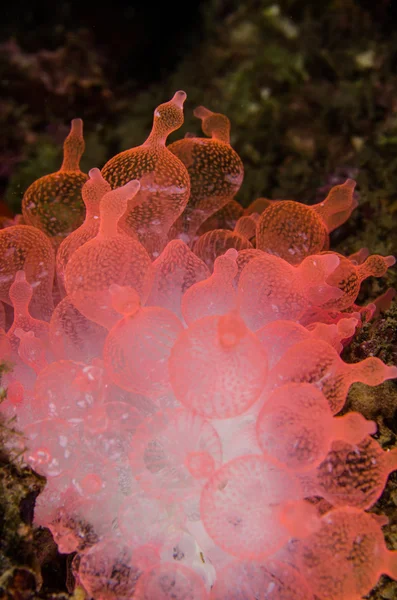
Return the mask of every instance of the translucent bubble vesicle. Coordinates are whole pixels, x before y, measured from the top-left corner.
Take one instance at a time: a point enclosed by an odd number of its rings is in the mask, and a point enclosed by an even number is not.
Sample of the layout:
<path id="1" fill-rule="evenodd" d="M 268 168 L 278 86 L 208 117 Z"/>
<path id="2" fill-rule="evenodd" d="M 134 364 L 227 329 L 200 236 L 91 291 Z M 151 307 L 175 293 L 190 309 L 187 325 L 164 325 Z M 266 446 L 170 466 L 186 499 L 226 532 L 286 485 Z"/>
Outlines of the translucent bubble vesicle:
<path id="1" fill-rule="evenodd" d="M 23 223 L 0 229 L 0 360 L 8 365 L 1 382 L 5 393 L 0 408 L 3 417 L 22 432 L 15 443 L 26 464 L 47 479 L 45 490 L 36 498 L 34 523 L 50 529 L 60 553 L 75 553 L 70 565 L 77 585 L 93 600 L 358 600 L 370 592 L 382 574 L 397 579 L 397 554 L 387 547 L 382 530 L 388 519 L 369 512 L 382 494 L 390 474 L 397 469 L 397 449 L 384 450 L 376 439 L 377 423 L 345 409 L 349 388 L 357 382 L 373 387 L 397 377 L 397 368 L 372 355 L 350 365 L 340 354 L 376 311 L 386 307 L 394 294 L 390 291 L 368 306 L 355 305 L 364 278 L 386 276 L 396 259 L 370 254 L 365 248 L 348 257 L 329 249 L 329 233 L 348 219 L 357 204 L 352 179 L 331 189 L 326 199 L 313 206 L 258 197 L 244 210 L 236 198 L 243 180 L 243 164 L 230 143 L 230 123 L 226 116 L 203 107 L 195 109 L 206 138 L 190 134 L 166 146 L 168 136 L 183 124 L 186 93 L 180 91 L 155 109 L 151 134 L 141 146 L 122 152 L 85 176 L 78 167 L 84 144 L 81 120 L 75 119 L 65 145 L 62 169 L 37 181 L 24 193 Z"/>

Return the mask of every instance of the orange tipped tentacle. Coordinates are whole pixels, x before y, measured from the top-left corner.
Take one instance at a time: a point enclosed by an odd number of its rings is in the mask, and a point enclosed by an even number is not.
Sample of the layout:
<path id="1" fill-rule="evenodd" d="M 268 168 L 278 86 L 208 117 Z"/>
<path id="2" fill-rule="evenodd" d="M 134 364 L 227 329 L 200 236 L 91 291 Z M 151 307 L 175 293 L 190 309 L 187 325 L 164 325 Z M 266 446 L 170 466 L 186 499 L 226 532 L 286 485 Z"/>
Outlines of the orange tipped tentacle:
<path id="1" fill-rule="evenodd" d="M 63 148 L 64 154 L 62 165 L 60 171 L 80 171 L 80 160 L 83 154 L 85 148 L 85 144 L 83 136 L 83 121 L 80 119 L 73 119 L 71 123 L 71 129 L 69 134 L 65 140 Z"/>

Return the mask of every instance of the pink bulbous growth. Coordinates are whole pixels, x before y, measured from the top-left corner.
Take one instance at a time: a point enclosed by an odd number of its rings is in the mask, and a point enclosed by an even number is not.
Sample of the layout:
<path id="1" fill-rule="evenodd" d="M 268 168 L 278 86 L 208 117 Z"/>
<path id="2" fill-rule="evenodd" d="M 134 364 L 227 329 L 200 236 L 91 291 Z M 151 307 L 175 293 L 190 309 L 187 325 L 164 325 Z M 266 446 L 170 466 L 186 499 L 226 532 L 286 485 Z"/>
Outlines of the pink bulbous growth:
<path id="1" fill-rule="evenodd" d="M 46 350 L 48 346 L 49 326 L 47 322 L 33 318 L 30 313 L 30 305 L 33 294 L 33 289 L 26 279 L 25 271 L 18 271 L 9 292 L 11 301 L 14 308 L 14 320 L 7 334 L 13 350 L 17 351 L 19 344 L 19 337 L 15 335 L 16 330 L 20 329 L 25 332 L 30 331 L 42 341 Z"/>
<path id="2" fill-rule="evenodd" d="M 149 495 L 159 499 L 163 502 L 176 502 L 183 505 L 187 500 L 194 499 L 198 502 L 201 489 L 204 482 L 221 464 L 222 452 L 220 439 L 214 428 L 200 416 L 182 409 L 171 409 L 158 413 L 145 421 L 138 427 L 131 444 L 130 460 L 132 471 L 136 479 L 142 487 Z"/>
<path id="3" fill-rule="evenodd" d="M 54 307 L 52 292 L 54 273 L 54 252 L 49 238 L 42 232 L 34 227 L 23 225 L 16 225 L 0 231 L 0 299 L 8 305 L 12 304 L 9 294 L 10 288 L 17 272 L 23 270 L 29 283 L 34 286 L 32 299 L 30 307 L 33 317 L 49 321 Z"/>
<path id="4" fill-rule="evenodd" d="M 111 284 L 128 285 L 133 286 L 144 300 L 147 296 L 150 284 L 150 270 L 151 264 L 149 256 L 141 244 L 124 233 L 118 232 L 118 223 L 121 216 L 125 211 L 128 199 L 135 198 L 139 189 L 139 182 L 133 181 L 104 195 L 101 201 L 100 214 L 100 224 L 97 236 L 76 250 L 67 264 L 65 276 L 66 288 L 71 300 L 78 310 L 87 318 L 109 329 L 116 323 L 119 317 L 112 306 L 112 300 L 109 288 Z"/>
<path id="5" fill-rule="evenodd" d="M 121 315 L 126 316 L 134 316 L 141 307 L 141 303 L 139 295 L 133 287 L 129 286 L 121 286 L 117 284 L 112 284 L 109 288 L 112 300 L 112 305 L 115 311 Z"/>
<path id="6" fill-rule="evenodd" d="M 313 595 L 306 581 L 297 571 L 286 563 L 271 559 L 259 562 L 241 561 L 233 561 L 221 570 L 213 587 L 210 596 L 210 600 L 242 600 L 313 600 Z"/>
<path id="7" fill-rule="evenodd" d="M 61 475 L 67 471 L 73 469 L 78 460 L 78 441 L 72 427 L 65 421 L 53 418 L 37 421 L 24 427 L 24 434 L 26 438 L 26 443 L 28 447 L 24 453 L 24 458 L 29 465 L 40 474 L 46 477 L 56 477 Z"/>
<path id="8" fill-rule="evenodd" d="M 121 319 L 111 330 L 106 339 L 103 353 L 104 361 L 108 375 L 115 384 L 124 389 L 145 395 L 155 400 L 171 391 L 167 362 L 172 348 L 183 327 L 179 319 L 167 309 L 152 307 L 137 310 Z"/>
<path id="9" fill-rule="evenodd" d="M 205 317 L 194 322 L 185 330 L 181 332 L 171 351 L 169 363 L 170 380 L 176 397 L 184 406 L 207 418 L 229 418 L 244 413 L 259 397 L 265 385 L 267 374 L 267 358 L 257 337 L 247 329 L 242 320 L 237 314 L 232 313 L 221 317 L 215 316 Z"/>
<path id="10" fill-rule="evenodd" d="M 54 355 L 57 360 L 66 359 L 75 360 L 88 363 L 94 358 L 102 355 L 103 347 L 108 330 L 83 315 L 74 305 L 69 296 L 66 296 L 56 307 L 51 317 L 49 331 L 51 349 Z"/>
<path id="11" fill-rule="evenodd" d="M 188 173 L 183 163 L 165 147 L 167 136 L 183 124 L 183 105 L 186 98 L 185 92 L 179 90 L 169 102 L 160 105 L 155 109 L 152 131 L 144 144 L 118 154 L 106 163 L 102 170 L 102 175 L 110 184 L 113 189 L 123 185 L 133 179 L 139 179 L 141 185 L 136 202 L 129 202 L 127 209 L 119 224 L 120 228 L 129 235 L 137 238 L 147 250 L 152 258 L 156 258 L 166 245 L 169 229 L 182 212 L 188 202 L 190 191 L 190 182 Z"/>
<path id="12" fill-rule="evenodd" d="M 216 544 L 231 555 L 243 560 L 262 560 L 276 552 L 289 539 L 289 533 L 278 517 L 280 506 L 288 499 L 299 499 L 301 489 L 292 474 L 260 456 L 248 455 L 229 462 L 221 467 L 206 484 L 202 492 L 200 508 L 205 529 Z"/>
<path id="13" fill-rule="evenodd" d="M 30 389 L 31 383 L 28 377 L 23 377 L 24 371 L 16 366 L 12 371 L 5 376 L 2 376 L 2 390 L 6 397 L 1 401 L 1 412 L 3 419 L 5 416 L 7 424 L 9 418 L 11 423 L 17 420 L 19 429 L 22 430 L 27 426 L 45 417 L 35 403 Z M 22 437 L 21 439 L 17 439 L 17 445 L 13 449 L 22 452 L 25 450 L 27 444 L 26 439 Z M 22 379 L 27 382 L 26 386 L 22 385 L 20 381 Z"/>
<path id="14" fill-rule="evenodd" d="M 214 269 L 213 273 L 209 278 L 195 284 L 187 290 L 182 299 L 182 313 L 186 323 L 189 324 L 194 321 L 205 316 L 220 315 L 233 311 L 236 307 L 236 292 L 234 280 L 238 270 L 236 259 L 237 259 L 238 251 L 231 247 L 226 253 L 215 260 Z"/>
<path id="15" fill-rule="evenodd" d="M 312 206 L 315 211 L 321 218 L 325 224 L 326 228 L 329 233 L 344 223 L 350 217 L 352 212 L 358 205 L 358 203 L 355 191 L 356 182 L 351 179 L 347 179 L 344 184 L 338 185 L 332 187 L 324 201 Z"/>
<path id="16" fill-rule="evenodd" d="M 131 546 L 135 548 L 147 543 L 160 548 L 168 547 L 170 541 L 176 545 L 180 539 L 186 519 L 179 506 L 165 503 L 160 499 L 150 497 L 135 483 L 131 493 L 120 506 L 118 513 L 118 520 L 121 531 Z"/>
<path id="17" fill-rule="evenodd" d="M 155 598 L 158 600 L 186 600 L 189 598 L 196 600 L 209 600 L 209 595 L 200 576 L 191 569 L 179 564 L 171 563 L 162 563 L 145 572 L 138 582 L 134 597 L 138 600 L 151 600 Z"/>
<path id="18" fill-rule="evenodd" d="M 57 251 L 56 260 L 56 270 L 58 283 L 63 297 L 66 293 L 65 286 L 65 271 L 67 263 L 74 252 L 85 243 L 97 236 L 99 230 L 100 208 L 100 203 L 103 196 L 111 190 L 109 183 L 103 179 L 99 169 L 95 168 L 89 171 L 89 178 L 82 188 L 82 198 L 84 202 L 86 213 L 84 223 L 79 227 L 70 233 L 62 242 Z"/>
<path id="19" fill-rule="evenodd" d="M 380 314 L 389 310 L 395 297 L 397 296 L 397 291 L 393 288 L 388 288 L 385 293 L 382 294 L 375 299 L 372 304 L 376 307 L 371 317 L 379 317 Z"/>
<path id="20" fill-rule="evenodd" d="M 231 200 L 220 209 L 218 210 L 205 220 L 197 231 L 197 235 L 200 236 L 209 231 L 216 229 L 225 229 L 234 230 L 234 229 L 239 218 L 244 215 L 244 210 L 237 200 Z"/>
<path id="21" fill-rule="evenodd" d="M 242 272 L 245 266 L 251 261 L 256 258 L 260 258 L 264 256 L 264 254 L 262 251 L 255 248 L 251 248 L 247 249 L 238 251 L 237 261 L 238 271 L 236 278 L 236 285 L 238 285 L 239 279 Z"/>
<path id="22" fill-rule="evenodd" d="M 84 207 L 81 195 L 81 190 L 88 176 L 80 171 L 80 160 L 85 148 L 83 136 L 83 123 L 81 119 L 73 119 L 71 123 L 71 130 L 64 143 L 64 157 L 60 170 L 36 180 L 25 192 L 22 202 L 22 212 L 25 223 L 41 230 L 50 238 L 56 249 L 64 238 L 81 225 L 84 218 Z"/>
<path id="23" fill-rule="evenodd" d="M 111 159 L 102 172 L 92 169 L 82 191 L 86 212 L 85 223 L 62 241 L 57 254 L 58 285 L 54 284 L 54 247 L 73 227 L 75 212 L 67 213 L 69 188 L 40 212 L 52 241 L 36 227 L 12 223 L 0 231 L 0 422 L 22 431 L 6 447 L 23 455 L 24 462 L 47 479 L 45 489 L 35 500 L 34 525 L 48 527 L 61 553 L 76 552 L 71 568 L 77 584 L 91 600 L 357 600 L 369 592 L 382 572 L 397 579 L 396 555 L 386 550 L 381 529 L 387 519 L 362 512 L 372 508 L 397 465 L 396 450 L 384 451 L 375 439 L 376 425 L 355 411 L 334 417 L 344 406 L 349 388 L 355 381 L 374 386 L 397 376 L 397 369 L 373 357 L 347 365 L 339 355 L 362 326 L 391 305 L 392 289 L 362 308 L 355 304 L 361 281 L 369 276 L 383 276 L 394 263 L 394 257 L 370 256 L 366 248 L 346 258 L 328 250 L 329 232 L 348 217 L 356 204 L 353 181 L 334 187 L 325 201 L 312 207 L 260 197 L 245 210 L 233 199 L 242 170 L 229 144 L 227 118 L 201 108 L 198 113 L 208 138 L 189 137 L 171 146 L 192 149 L 193 164 L 186 165 L 165 146 L 167 135 L 183 123 L 184 91 L 156 109 L 152 131 L 146 143 Z M 64 170 L 30 188 L 49 194 L 58 181 L 73 182 L 82 148 L 78 121 L 66 143 Z M 189 204 L 189 168 L 192 176 L 192 196 Z"/>
<path id="24" fill-rule="evenodd" d="M 158 562 L 158 557 L 154 548 L 142 548 L 132 549 L 120 540 L 110 539 L 94 546 L 82 556 L 78 570 L 78 578 L 91 597 L 103 600 L 129 600 L 136 597 L 136 591 L 137 583 L 144 572 L 151 566 Z"/>
<path id="25" fill-rule="evenodd" d="M 252 201 L 247 207 L 244 211 L 244 215 L 249 216 L 253 214 L 260 215 L 273 203 L 278 201 L 275 200 L 271 200 L 267 198 L 263 197 L 259 197 Z"/>
<path id="26" fill-rule="evenodd" d="M 371 303 L 364 307 L 359 307 L 355 305 L 351 306 L 347 311 L 340 311 L 336 309 L 326 309 L 313 305 L 309 307 L 299 319 L 299 323 L 305 327 L 311 330 L 323 325 L 338 325 L 340 321 L 344 321 L 347 319 L 355 319 L 358 329 L 365 323 L 369 322 L 373 318 L 376 308 L 375 304 Z M 351 336 L 347 336 L 346 343 L 349 343 L 351 337 Z M 331 345 L 334 345 L 333 341 Z"/>
<path id="27" fill-rule="evenodd" d="M 252 248 L 253 247 L 250 241 L 245 237 L 237 233 L 230 231 L 221 229 L 217 229 L 204 234 L 194 243 L 193 250 L 196 255 L 205 263 L 211 272 L 213 271 L 214 265 L 216 258 L 224 254 L 230 249 L 235 249 L 239 251 Z"/>
<path id="28" fill-rule="evenodd" d="M 102 488 L 103 484 L 102 480 L 99 476 L 94 473 L 90 473 L 84 477 L 81 483 L 81 489 L 84 496 L 96 495 Z"/>
<path id="29" fill-rule="evenodd" d="M 99 428 L 100 422 L 93 422 L 92 426 L 87 426 L 84 422 L 84 442 L 87 448 L 105 464 L 109 464 L 116 468 L 125 468 L 128 462 L 129 445 L 134 435 L 137 428 L 144 420 L 144 416 L 132 405 L 122 401 L 113 400 L 108 402 L 102 407 L 102 414 L 98 411 L 99 416 L 104 418 L 104 424 Z"/>
<path id="30" fill-rule="evenodd" d="M 18 354 L 22 361 L 34 370 L 37 375 L 39 372 L 47 366 L 46 353 L 46 347 L 42 340 L 35 336 L 35 332 L 31 331 L 26 332 L 19 328 L 17 328 L 14 333 L 16 337 L 20 339 L 18 350 Z"/>
<path id="31" fill-rule="evenodd" d="M 89 418 L 89 412 L 98 410 L 103 400 L 104 390 L 103 373 L 100 368 L 68 360 L 60 360 L 52 363 L 39 372 L 35 385 L 34 392 L 37 403 L 41 404 L 43 411 L 47 410 L 47 416 L 53 418 L 60 418 L 66 421 L 73 427 L 81 427 Z"/>
<path id="32" fill-rule="evenodd" d="M 18 381 L 12 381 L 7 388 L 7 400 L 17 406 L 22 404 L 24 397 L 24 389 L 22 384 Z"/>
<path id="33" fill-rule="evenodd" d="M 258 417 L 256 428 L 259 444 L 264 454 L 275 459 L 291 470 L 303 471 L 312 469 L 324 459 L 330 449 L 332 440 L 344 440 L 357 445 L 366 436 L 376 432 L 376 424 L 372 421 L 367 421 L 358 413 L 349 413 L 343 417 L 333 417 L 327 400 L 317 388 L 308 383 L 289 383 L 275 390 L 267 400 Z"/>
<path id="34" fill-rule="evenodd" d="M 84 509 L 84 503 L 82 507 L 76 507 L 68 505 L 68 510 L 64 509 L 60 509 L 52 521 L 45 523 L 51 532 L 54 541 L 57 545 L 59 554 L 69 554 L 75 552 L 84 552 L 99 540 L 91 533 L 92 537 L 91 544 L 88 542 L 89 536 L 89 526 L 82 516 Z"/>
<path id="35" fill-rule="evenodd" d="M 395 264 L 395 258 L 392 256 L 383 257 L 378 255 L 369 256 L 365 261 L 357 265 L 352 261 L 338 254 L 340 262 L 336 269 L 327 279 L 327 283 L 339 288 L 344 294 L 340 298 L 332 299 L 323 305 L 324 308 L 328 308 L 344 310 L 352 306 L 356 300 L 359 293 L 362 281 L 371 276 L 382 277 L 386 273 L 389 268 Z"/>
<path id="36" fill-rule="evenodd" d="M 344 220 L 349 217 L 355 203 L 353 196 L 355 182 L 348 179 L 343 185 L 339 185 L 332 188 L 327 197 L 322 203 L 312 206 L 305 205 L 292 201 L 283 201 L 271 202 L 270 206 L 264 211 L 257 222 L 256 239 L 257 248 L 280 257 L 294 265 L 300 264 L 304 258 L 310 255 L 317 254 L 328 247 L 329 243 L 328 233 L 335 228 L 334 223 L 335 215 L 344 215 Z"/>
<path id="37" fill-rule="evenodd" d="M 185 463 L 189 471 L 193 477 L 197 479 L 204 478 L 208 478 L 212 474 L 215 469 L 215 463 L 214 459 L 208 452 L 202 451 L 192 451 L 187 455 Z"/>
<path id="38" fill-rule="evenodd" d="M 180 318 L 182 317 L 181 308 L 181 303 L 182 297 L 191 286 L 209 277 L 210 273 L 208 268 L 204 262 L 194 254 L 182 240 L 172 240 L 167 245 L 161 254 L 152 264 L 152 286 L 145 306 L 159 306 L 167 309 L 173 312 Z"/>
<path id="39" fill-rule="evenodd" d="M 347 436 L 345 440 L 335 438 L 331 445 L 328 453 L 315 471 L 301 481 L 309 495 L 319 495 L 331 502 L 333 506 L 344 506 L 348 505 L 367 510 L 372 507 L 381 495 L 390 474 L 397 469 L 397 450 L 383 451 L 375 440 L 367 436 L 360 440 L 349 438 L 352 432 L 347 429 Z M 348 413 L 353 416 L 357 413 Z M 339 422 L 344 418 L 338 418 Z"/>
<path id="40" fill-rule="evenodd" d="M 57 510 L 45 518 L 45 526 L 49 528 L 58 546 L 59 552 L 68 554 L 72 552 L 86 553 L 92 547 L 103 539 L 111 535 L 112 509 L 108 504 L 104 503 L 107 486 L 115 485 L 117 479 L 109 474 L 108 470 L 102 469 L 101 474 L 87 472 L 83 474 L 78 464 L 74 470 L 73 488 L 65 491 L 62 496 L 61 505 Z M 91 457 L 84 452 L 83 458 L 92 463 Z"/>
<path id="41" fill-rule="evenodd" d="M 357 363 L 351 364 L 345 363 L 333 347 L 321 340 L 317 340 L 315 344 L 309 339 L 293 345 L 284 355 L 271 372 L 267 384 L 267 390 L 272 390 L 289 382 L 305 382 L 313 384 L 320 389 L 326 398 L 333 414 L 338 413 L 344 405 L 349 387 L 357 381 L 372 386 L 376 386 L 386 380 L 397 377 L 397 367 L 387 366 L 379 359 L 373 356 Z M 302 357 L 304 357 L 304 361 L 302 365 Z"/>
<path id="42" fill-rule="evenodd" d="M 296 551 L 296 564 L 302 574 L 310 584 L 314 594 L 321 600 L 359 600 L 371 590 L 382 573 L 397 578 L 397 561 L 396 554 L 387 549 L 381 529 L 376 516 L 351 507 L 344 507 L 326 513 L 321 520 L 321 527 L 312 535 L 298 543 Z M 332 538 L 333 544 L 329 543 Z"/>
<path id="43" fill-rule="evenodd" d="M 190 198 L 182 214 L 173 226 L 171 233 L 173 237 L 178 237 L 191 245 L 195 240 L 198 229 L 209 217 L 233 199 L 242 184 L 244 173 L 243 165 L 240 158 L 230 145 L 230 121 L 226 116 L 209 110 L 202 106 L 194 110 L 194 115 L 201 119 L 203 132 L 210 138 L 203 138 L 188 136 L 171 144 L 168 149 L 183 162 L 189 174 L 191 185 Z"/>
<path id="44" fill-rule="evenodd" d="M 357 316 L 353 315 L 349 317 L 342 317 L 335 323 L 313 323 L 308 326 L 308 329 L 313 340 L 314 339 L 319 338 L 325 341 L 335 348 L 338 353 L 341 353 L 345 345 L 349 343 L 360 323 Z"/>
<path id="45" fill-rule="evenodd" d="M 273 368 L 278 362 L 289 348 L 300 342 L 310 339 L 315 343 L 315 340 L 320 339 L 327 342 L 339 353 L 343 350 L 343 340 L 349 339 L 354 333 L 358 322 L 357 318 L 344 318 L 335 324 L 315 323 L 307 328 L 293 321 L 280 320 L 272 321 L 257 331 L 256 334 L 266 352 L 269 358 L 269 368 Z"/>
<path id="46" fill-rule="evenodd" d="M 321 305 L 331 299 L 340 297 L 342 293 L 339 289 L 328 284 L 327 279 L 339 263 L 338 257 L 334 255 L 321 256 L 317 255 L 308 257 L 296 268 L 281 258 L 262 252 L 258 258 L 246 257 L 249 259 L 239 276 L 237 301 L 240 313 L 249 328 L 253 330 L 257 330 L 270 322 L 282 319 L 297 321 L 311 305 Z"/>
<path id="47" fill-rule="evenodd" d="M 234 228 L 234 232 L 244 237 L 252 243 L 254 243 L 254 239 L 256 235 L 256 227 L 259 215 L 255 213 L 251 215 L 244 215 L 238 219 L 236 223 Z"/>

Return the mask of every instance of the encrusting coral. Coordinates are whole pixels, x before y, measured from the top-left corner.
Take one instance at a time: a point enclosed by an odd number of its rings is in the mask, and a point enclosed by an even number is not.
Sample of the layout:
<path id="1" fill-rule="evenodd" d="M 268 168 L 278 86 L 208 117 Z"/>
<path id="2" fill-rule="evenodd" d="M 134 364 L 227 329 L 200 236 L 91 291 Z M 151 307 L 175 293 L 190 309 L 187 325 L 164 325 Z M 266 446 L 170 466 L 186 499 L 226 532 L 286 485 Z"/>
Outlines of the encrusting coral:
<path id="1" fill-rule="evenodd" d="M 77 582 L 95 600 L 255 600 L 357 600 L 372 589 L 382 573 L 397 579 L 397 555 L 386 548 L 381 528 L 387 521 L 366 511 L 376 503 L 397 463 L 396 451 L 384 452 L 374 437 L 377 425 L 354 411 L 338 417 L 353 382 L 374 386 L 397 376 L 397 369 L 373 357 L 348 365 L 339 355 L 376 311 L 375 303 L 363 308 L 355 304 L 363 278 L 384 275 L 395 258 L 359 253 L 347 258 L 329 250 L 329 232 L 348 219 L 356 204 L 352 179 L 334 187 L 323 202 L 309 208 L 293 201 L 257 201 L 243 215 L 233 198 L 242 183 L 242 162 L 229 144 L 229 119 L 202 107 L 195 111 L 210 138 L 188 137 L 166 148 L 166 136 L 183 123 L 184 91 L 155 109 L 152 133 L 144 144 L 115 156 L 101 170 L 91 169 L 87 179 L 82 173 L 77 203 L 85 201 L 86 218 L 83 224 L 65 210 L 58 223 L 59 197 L 47 198 L 51 187 L 33 184 L 37 207 L 44 201 L 46 220 L 11 226 L 0 231 L 0 245 L 13 260 L 0 259 L 1 299 L 5 304 L 0 359 L 14 367 L 1 378 L 8 395 L 0 408 L 7 419 L 15 416 L 26 442 L 14 442 L 28 464 L 48 481 L 45 490 L 36 500 L 35 523 L 50 529 L 61 553 L 76 552 L 72 567 Z M 24 213 L 33 207 L 25 202 Z"/>

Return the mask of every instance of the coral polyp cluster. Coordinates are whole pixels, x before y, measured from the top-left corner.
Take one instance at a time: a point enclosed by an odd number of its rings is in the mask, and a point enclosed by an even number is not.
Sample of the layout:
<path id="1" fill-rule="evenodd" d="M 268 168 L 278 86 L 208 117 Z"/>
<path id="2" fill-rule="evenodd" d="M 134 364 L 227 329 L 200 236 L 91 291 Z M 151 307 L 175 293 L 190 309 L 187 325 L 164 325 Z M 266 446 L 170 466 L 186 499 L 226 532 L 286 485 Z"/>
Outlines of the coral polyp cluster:
<path id="1" fill-rule="evenodd" d="M 352 179 L 334 187 L 319 205 L 308 206 L 292 201 L 256 201 L 244 211 L 234 198 L 243 181 L 243 163 L 230 145 L 229 119 L 200 106 L 195 112 L 207 137 L 189 136 L 166 147 L 167 135 L 182 125 L 185 92 L 179 92 L 155 110 L 152 132 L 142 146 L 120 153 L 100 169 L 92 168 L 87 177 L 78 168 L 83 145 L 81 120 L 73 121 L 61 170 L 35 182 L 25 193 L 22 223 L 0 230 L 0 298 L 3 304 L 0 359 L 11 367 L 2 377 L 7 396 L 0 407 L 6 418 L 15 417 L 24 437 L 20 447 L 27 463 L 48 481 L 35 504 L 35 523 L 50 529 L 61 553 L 76 553 L 72 563 L 75 580 L 93 600 L 358 600 L 372 589 L 382 573 L 397 579 L 397 555 L 387 549 L 382 532 L 387 519 L 367 512 L 381 495 L 390 473 L 397 468 L 397 451 L 385 452 L 374 438 L 376 424 L 353 411 L 339 416 L 353 382 L 374 386 L 397 376 L 397 368 L 372 357 L 350 365 L 339 356 L 363 324 L 375 316 L 376 304 L 355 305 L 362 281 L 369 276 L 382 277 L 395 262 L 393 257 L 369 256 L 365 250 L 347 258 L 329 250 L 329 233 L 348 219 L 357 204 Z M 84 221 L 75 222 L 83 202 L 86 208 Z"/>

